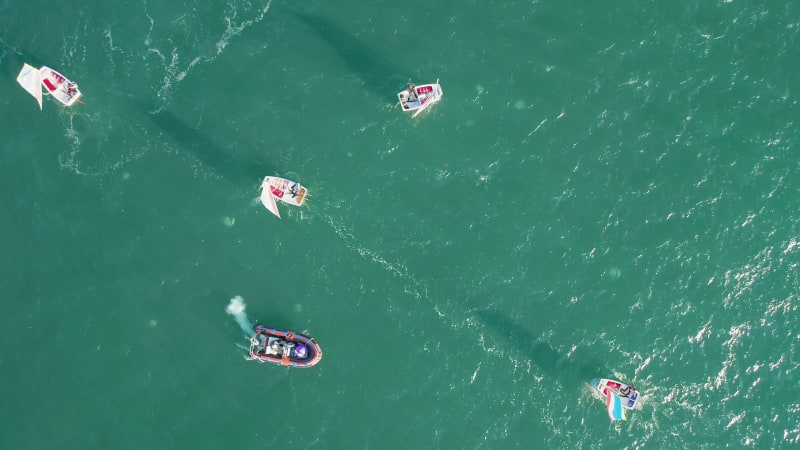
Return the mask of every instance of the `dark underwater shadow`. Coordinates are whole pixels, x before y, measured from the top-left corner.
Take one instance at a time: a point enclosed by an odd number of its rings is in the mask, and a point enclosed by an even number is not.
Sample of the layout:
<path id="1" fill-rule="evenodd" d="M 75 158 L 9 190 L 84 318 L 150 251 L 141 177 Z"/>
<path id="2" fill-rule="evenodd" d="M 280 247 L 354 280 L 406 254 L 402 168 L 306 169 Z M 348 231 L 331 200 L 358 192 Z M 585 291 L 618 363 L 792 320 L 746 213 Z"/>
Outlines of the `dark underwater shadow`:
<path id="1" fill-rule="evenodd" d="M 143 113 L 168 136 L 172 139 L 182 148 L 190 152 L 215 172 L 236 183 L 248 184 L 259 183 L 264 176 L 276 173 L 275 168 L 268 164 L 260 161 L 256 162 L 242 161 L 232 156 L 208 138 L 199 130 L 188 125 L 169 111 L 163 110 L 151 114 L 146 108 Z"/>
<path id="2" fill-rule="evenodd" d="M 593 356 L 581 356 L 582 351 L 577 350 L 569 357 L 560 353 L 510 318 L 495 310 L 483 309 L 472 312 L 476 317 L 512 345 L 543 370 L 547 374 L 554 377 L 558 383 L 572 386 L 576 386 L 582 383 L 588 383 L 594 378 L 602 378 L 612 374 Z"/>
<path id="3" fill-rule="evenodd" d="M 368 46 L 335 23 L 326 18 L 300 13 L 289 13 L 311 28 L 336 51 L 338 55 L 352 71 L 358 74 L 367 87 L 380 97 L 393 98 L 393 94 L 398 91 L 411 81 L 412 75 L 408 72 Z"/>

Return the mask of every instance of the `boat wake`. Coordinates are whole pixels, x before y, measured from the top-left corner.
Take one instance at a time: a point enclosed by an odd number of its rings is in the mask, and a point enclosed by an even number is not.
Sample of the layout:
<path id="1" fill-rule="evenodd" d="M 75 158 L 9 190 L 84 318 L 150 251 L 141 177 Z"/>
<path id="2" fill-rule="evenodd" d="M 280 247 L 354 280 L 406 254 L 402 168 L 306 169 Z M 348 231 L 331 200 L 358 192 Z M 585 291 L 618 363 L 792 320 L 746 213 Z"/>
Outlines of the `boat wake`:
<path id="1" fill-rule="evenodd" d="M 253 331 L 253 325 L 247 317 L 245 310 L 246 306 L 242 297 L 238 296 L 232 298 L 226 309 L 226 312 L 234 317 L 234 318 L 244 332 L 249 336 Z"/>
<path id="2" fill-rule="evenodd" d="M 172 94 L 178 85 L 196 66 L 213 62 L 221 55 L 232 39 L 240 35 L 253 26 L 261 22 L 270 10 L 272 0 L 267 0 L 265 4 L 254 11 L 249 12 L 239 8 L 233 3 L 228 4 L 223 20 L 225 25 L 225 29 L 216 41 L 208 44 L 208 48 L 190 49 L 199 54 L 189 58 L 182 58 L 178 48 L 174 44 L 172 39 L 156 38 L 154 34 L 158 35 L 164 26 L 156 26 L 156 22 L 150 14 L 145 3 L 145 15 L 150 23 L 144 42 L 148 47 L 147 52 L 156 56 L 163 65 L 164 75 L 156 93 L 160 103 L 158 108 L 149 113 L 156 114 L 163 111 L 171 100 Z M 246 16 L 252 14 L 251 18 L 239 21 L 239 16 Z M 202 47 L 203 43 L 198 43 L 196 47 Z"/>
<path id="3" fill-rule="evenodd" d="M 360 244 L 358 240 L 352 232 L 344 225 L 337 223 L 333 217 L 327 214 L 322 217 L 326 224 L 329 225 L 336 235 L 346 243 L 347 248 L 356 252 L 363 258 L 378 265 L 388 272 L 397 277 L 407 281 L 410 285 L 406 291 L 411 293 L 417 298 L 425 298 L 425 292 L 428 290 L 422 286 L 420 282 L 415 279 L 406 266 L 399 262 L 390 262 L 377 252 Z"/>

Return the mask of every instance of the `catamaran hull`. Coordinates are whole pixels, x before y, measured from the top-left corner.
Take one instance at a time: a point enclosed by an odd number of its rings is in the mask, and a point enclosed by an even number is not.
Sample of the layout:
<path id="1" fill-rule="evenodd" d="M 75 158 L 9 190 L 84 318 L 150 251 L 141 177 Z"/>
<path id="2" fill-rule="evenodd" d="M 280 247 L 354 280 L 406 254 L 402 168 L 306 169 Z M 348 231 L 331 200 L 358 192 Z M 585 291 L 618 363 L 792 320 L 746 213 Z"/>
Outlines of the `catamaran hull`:
<path id="1" fill-rule="evenodd" d="M 251 340 L 250 358 L 260 362 L 271 363 L 290 367 L 307 368 L 316 365 L 322 359 L 322 350 L 314 339 L 299 333 L 258 324 L 254 328 L 255 334 Z M 291 350 L 277 355 L 269 354 L 266 350 L 275 339 L 282 342 L 290 342 L 294 345 Z M 296 350 L 301 347 L 305 350 L 301 355 Z"/>

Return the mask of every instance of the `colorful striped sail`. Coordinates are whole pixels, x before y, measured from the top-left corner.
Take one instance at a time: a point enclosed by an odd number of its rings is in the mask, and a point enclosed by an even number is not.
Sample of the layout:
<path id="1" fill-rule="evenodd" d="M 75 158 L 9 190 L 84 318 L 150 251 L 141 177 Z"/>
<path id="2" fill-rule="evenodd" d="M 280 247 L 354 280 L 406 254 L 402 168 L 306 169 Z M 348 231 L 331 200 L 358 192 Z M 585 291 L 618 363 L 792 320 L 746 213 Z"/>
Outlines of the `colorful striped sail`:
<path id="1" fill-rule="evenodd" d="M 607 388 L 605 391 L 606 397 L 607 410 L 611 421 L 622 420 L 626 420 L 625 412 L 622 405 L 622 402 L 619 396 L 612 392 L 612 390 Z"/>

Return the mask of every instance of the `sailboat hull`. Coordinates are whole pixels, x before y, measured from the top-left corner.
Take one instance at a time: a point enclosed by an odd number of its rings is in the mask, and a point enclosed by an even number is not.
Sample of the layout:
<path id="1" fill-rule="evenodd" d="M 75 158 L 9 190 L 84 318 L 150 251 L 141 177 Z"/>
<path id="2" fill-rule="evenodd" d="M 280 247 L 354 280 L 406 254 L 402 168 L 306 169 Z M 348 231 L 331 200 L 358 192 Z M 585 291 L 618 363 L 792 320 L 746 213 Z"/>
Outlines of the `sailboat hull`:
<path id="1" fill-rule="evenodd" d="M 401 107 L 404 111 L 413 112 L 412 117 L 415 117 L 423 111 L 442 99 L 443 93 L 442 88 L 438 83 L 416 86 L 412 86 L 397 93 Z M 413 90 L 409 89 L 413 87 Z"/>
<path id="2" fill-rule="evenodd" d="M 77 84 L 68 79 L 60 73 L 46 66 L 43 66 L 39 69 L 41 77 L 41 82 L 44 89 L 55 99 L 66 106 L 72 106 L 80 98 L 81 93 L 77 86 Z"/>
<path id="3" fill-rule="evenodd" d="M 634 386 L 623 383 L 619 381 L 608 379 L 594 379 L 591 383 L 592 388 L 602 396 L 606 397 L 606 391 L 609 390 L 620 398 L 622 407 L 626 409 L 634 409 L 639 399 L 639 393 Z"/>
<path id="4" fill-rule="evenodd" d="M 302 206 L 306 200 L 308 192 L 306 188 L 298 183 L 283 178 L 267 176 L 262 182 L 260 199 L 263 205 L 271 212 L 278 217 L 280 216 L 276 200 L 296 206 Z"/>

